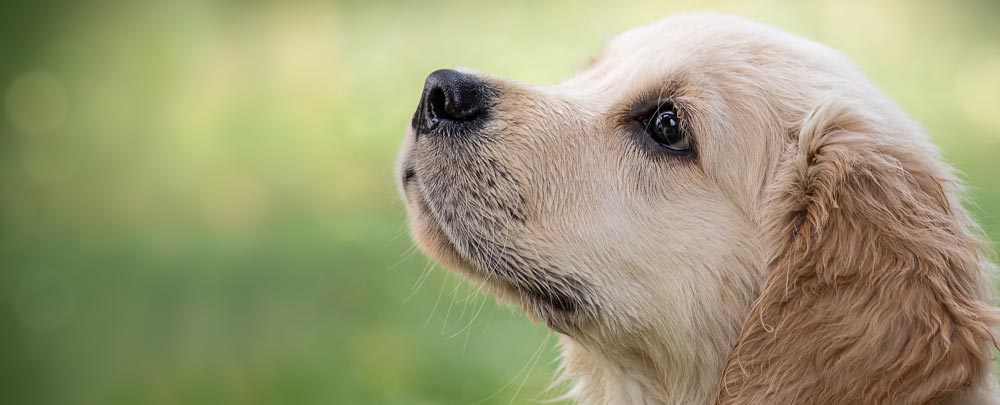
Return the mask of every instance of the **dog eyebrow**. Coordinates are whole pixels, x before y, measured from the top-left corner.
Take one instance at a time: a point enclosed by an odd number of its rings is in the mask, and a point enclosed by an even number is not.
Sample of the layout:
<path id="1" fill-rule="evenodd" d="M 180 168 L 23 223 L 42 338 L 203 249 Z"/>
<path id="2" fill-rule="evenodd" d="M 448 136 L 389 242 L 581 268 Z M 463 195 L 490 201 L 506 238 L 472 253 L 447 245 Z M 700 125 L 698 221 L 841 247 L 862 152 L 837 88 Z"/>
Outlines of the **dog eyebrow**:
<path id="1" fill-rule="evenodd" d="M 658 86 L 648 88 L 629 97 L 623 105 L 622 113 L 628 118 L 633 116 L 637 113 L 658 107 L 666 102 L 673 102 L 677 108 L 686 110 L 686 104 L 683 100 L 683 96 L 687 88 L 681 80 L 675 78 L 666 80 Z"/>

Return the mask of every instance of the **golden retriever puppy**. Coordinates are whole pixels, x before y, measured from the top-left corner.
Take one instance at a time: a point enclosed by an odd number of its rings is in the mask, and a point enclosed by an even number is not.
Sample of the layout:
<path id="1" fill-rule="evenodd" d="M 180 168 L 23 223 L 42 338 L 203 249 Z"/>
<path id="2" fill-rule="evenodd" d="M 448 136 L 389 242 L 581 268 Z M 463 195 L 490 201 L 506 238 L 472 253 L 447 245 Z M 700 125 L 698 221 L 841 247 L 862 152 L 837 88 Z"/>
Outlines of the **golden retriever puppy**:
<path id="1" fill-rule="evenodd" d="M 568 396 L 586 404 L 754 404 L 993 403 L 996 397 L 991 369 L 992 326 L 998 318 L 992 299 L 990 248 L 960 202 L 961 188 L 919 126 L 883 95 L 841 54 L 819 44 L 740 17 L 712 14 L 679 15 L 618 35 L 588 69 L 558 86 L 539 87 L 478 73 L 441 70 L 429 75 L 399 159 L 398 175 L 415 242 L 430 256 L 560 333 L 565 378 L 576 381 Z"/>

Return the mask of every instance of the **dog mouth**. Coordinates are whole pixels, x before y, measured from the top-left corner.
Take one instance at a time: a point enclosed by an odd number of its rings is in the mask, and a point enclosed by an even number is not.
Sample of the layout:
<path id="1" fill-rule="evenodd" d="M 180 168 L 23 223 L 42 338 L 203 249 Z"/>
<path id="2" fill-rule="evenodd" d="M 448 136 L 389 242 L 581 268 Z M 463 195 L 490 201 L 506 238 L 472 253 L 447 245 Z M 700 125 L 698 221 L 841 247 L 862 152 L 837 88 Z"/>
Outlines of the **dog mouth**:
<path id="1" fill-rule="evenodd" d="M 496 289 L 499 294 L 516 302 L 528 313 L 543 321 L 555 330 L 567 333 L 578 328 L 578 319 L 591 318 L 595 308 L 590 299 L 593 295 L 591 287 L 579 278 L 561 271 L 548 260 L 527 252 L 536 250 L 524 247 L 525 242 L 515 237 L 507 237 L 502 243 L 455 223 L 453 219 L 455 215 L 448 206 L 428 192 L 424 183 L 436 179 L 425 178 L 413 166 L 404 166 L 400 175 L 406 203 L 412 206 L 411 214 L 420 217 L 415 219 L 425 235 L 434 235 L 425 242 L 435 245 L 431 249 L 424 249 L 437 261 L 452 265 L 475 280 L 480 281 Z"/>

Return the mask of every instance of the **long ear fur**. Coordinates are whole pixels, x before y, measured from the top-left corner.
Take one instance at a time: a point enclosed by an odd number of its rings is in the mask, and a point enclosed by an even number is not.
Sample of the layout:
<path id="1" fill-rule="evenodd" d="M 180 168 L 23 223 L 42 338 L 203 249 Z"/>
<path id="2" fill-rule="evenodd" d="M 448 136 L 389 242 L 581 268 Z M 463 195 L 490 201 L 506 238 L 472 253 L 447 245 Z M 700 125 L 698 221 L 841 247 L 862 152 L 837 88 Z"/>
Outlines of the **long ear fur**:
<path id="1" fill-rule="evenodd" d="M 989 377 L 990 351 L 995 345 L 990 327 L 998 319 L 988 302 L 992 286 L 983 273 L 992 266 L 977 228 L 956 198 L 958 190 L 947 167 L 937 161 L 937 153 L 904 117 L 902 126 L 866 111 L 859 103 L 832 99 L 823 102 L 803 121 L 798 138 L 787 150 L 769 193 L 769 217 L 766 228 L 769 253 L 769 276 L 728 359 L 720 385 L 719 404 L 920 403 L 946 401 Z"/>

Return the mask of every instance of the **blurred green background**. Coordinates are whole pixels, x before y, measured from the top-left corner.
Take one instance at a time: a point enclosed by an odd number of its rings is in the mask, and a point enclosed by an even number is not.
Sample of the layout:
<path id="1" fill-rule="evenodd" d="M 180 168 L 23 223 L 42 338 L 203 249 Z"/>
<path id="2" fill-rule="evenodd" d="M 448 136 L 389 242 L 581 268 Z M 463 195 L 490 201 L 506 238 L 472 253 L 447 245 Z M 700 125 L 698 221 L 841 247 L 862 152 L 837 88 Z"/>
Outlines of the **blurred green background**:
<path id="1" fill-rule="evenodd" d="M 3 3 L 0 14 L 0 404 L 419 404 L 522 403 L 553 397 L 559 390 L 545 391 L 556 368 L 555 336 L 471 289 L 412 250 L 391 174 L 395 154 L 427 73 L 442 67 L 466 66 L 525 81 L 552 84 L 570 76 L 615 33 L 694 6 L 683 2 L 575 0 L 482 2 L 88 1 Z M 971 186 L 973 211 L 996 241 L 1000 236 L 1000 49 L 1000 4 L 994 1 L 787 1 L 708 1 L 697 8 L 740 12 L 831 45 L 853 57 L 878 85 L 924 125 Z"/>

